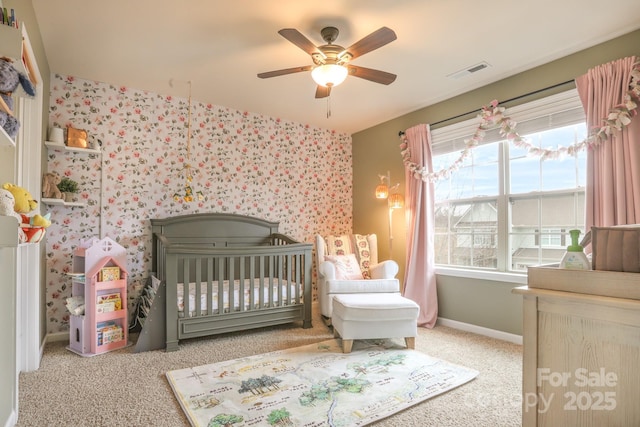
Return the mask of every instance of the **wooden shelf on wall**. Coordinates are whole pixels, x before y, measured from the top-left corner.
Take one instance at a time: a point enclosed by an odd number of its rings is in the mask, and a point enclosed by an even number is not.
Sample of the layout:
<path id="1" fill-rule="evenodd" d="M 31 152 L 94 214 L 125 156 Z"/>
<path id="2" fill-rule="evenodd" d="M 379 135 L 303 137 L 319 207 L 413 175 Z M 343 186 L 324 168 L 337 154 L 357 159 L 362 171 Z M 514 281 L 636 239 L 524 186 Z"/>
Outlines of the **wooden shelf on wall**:
<path id="1" fill-rule="evenodd" d="M 61 151 L 75 152 L 89 154 L 101 154 L 100 148 L 85 148 L 69 147 L 63 144 L 53 142 L 49 141 L 45 141 L 44 143 L 47 148 L 56 150 Z"/>
<path id="2" fill-rule="evenodd" d="M 42 198 L 41 201 L 43 204 L 52 205 L 71 207 L 82 207 L 86 206 L 86 204 L 82 202 L 67 202 L 62 199 L 46 198 Z"/>

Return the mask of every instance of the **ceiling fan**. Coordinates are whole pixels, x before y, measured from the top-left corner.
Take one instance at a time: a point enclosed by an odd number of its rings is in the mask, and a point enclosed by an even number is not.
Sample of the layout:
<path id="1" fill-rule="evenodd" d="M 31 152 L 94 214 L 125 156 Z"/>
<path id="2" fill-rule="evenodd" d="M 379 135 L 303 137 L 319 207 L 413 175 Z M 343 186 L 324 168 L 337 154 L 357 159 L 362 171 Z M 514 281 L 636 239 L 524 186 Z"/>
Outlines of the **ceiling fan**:
<path id="1" fill-rule="evenodd" d="M 326 27 L 321 30 L 321 35 L 326 44 L 317 47 L 298 30 L 289 28 L 283 29 L 278 32 L 283 37 L 309 54 L 314 64 L 309 65 L 266 72 L 257 74 L 259 78 L 269 78 L 289 74 L 307 71 L 311 71 L 312 77 L 317 84 L 315 98 L 329 97 L 332 88 L 341 83 L 350 75 L 378 83 L 387 85 L 395 81 L 396 75 L 383 71 L 351 65 L 349 61 L 381 47 L 397 39 L 394 31 L 386 27 L 382 27 L 346 48 L 333 43 L 338 38 L 339 30 L 334 27 Z"/>

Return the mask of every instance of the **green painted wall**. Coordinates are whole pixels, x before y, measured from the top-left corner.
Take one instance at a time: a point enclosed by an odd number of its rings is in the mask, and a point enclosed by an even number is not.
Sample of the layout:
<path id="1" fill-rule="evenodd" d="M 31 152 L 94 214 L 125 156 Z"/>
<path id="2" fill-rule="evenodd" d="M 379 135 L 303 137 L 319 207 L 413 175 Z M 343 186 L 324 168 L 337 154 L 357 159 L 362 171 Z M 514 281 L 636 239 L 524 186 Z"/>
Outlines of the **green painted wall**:
<path id="1" fill-rule="evenodd" d="M 392 258 L 399 263 L 401 281 L 404 275 L 406 233 L 404 209 L 393 213 L 393 249 L 391 255 L 388 243 L 388 213 L 385 202 L 375 199 L 373 191 L 379 181 L 378 174 L 390 172 L 393 183 L 401 182 L 400 192 L 404 194 L 404 170 L 400 153 L 398 132 L 422 123 L 433 123 L 471 111 L 476 111 L 482 106 L 494 99 L 501 101 L 517 97 L 575 79 L 592 67 L 627 56 L 640 55 L 640 29 L 593 47 L 475 90 L 391 120 L 353 135 L 353 224 L 355 233 L 378 233 L 380 259 Z M 514 334 L 521 334 L 521 298 L 511 294 L 511 289 L 518 284 L 438 276 L 439 316 L 445 318 Z M 509 107 L 566 90 L 575 86 L 571 83 L 555 89 L 545 91 L 502 105 Z M 475 117 L 476 112 L 456 120 L 464 120 Z"/>

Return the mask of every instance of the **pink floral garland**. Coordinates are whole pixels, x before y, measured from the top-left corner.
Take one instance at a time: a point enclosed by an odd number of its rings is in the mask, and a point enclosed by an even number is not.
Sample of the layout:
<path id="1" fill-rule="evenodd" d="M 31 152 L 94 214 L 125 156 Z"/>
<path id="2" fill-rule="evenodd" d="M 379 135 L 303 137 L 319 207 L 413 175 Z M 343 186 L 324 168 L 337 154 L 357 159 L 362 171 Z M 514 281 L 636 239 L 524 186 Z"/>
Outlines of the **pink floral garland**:
<path id="1" fill-rule="evenodd" d="M 505 108 L 499 106 L 498 101 L 494 100 L 488 105 L 483 106 L 479 115 L 481 122 L 472 137 L 466 140 L 466 147 L 449 167 L 436 172 L 428 172 L 426 168 L 412 162 L 406 135 L 402 136 L 400 147 L 404 165 L 413 174 L 416 179 L 433 182 L 447 177 L 453 172 L 458 170 L 473 148 L 477 146 L 484 138 L 486 131 L 495 126 L 499 127 L 499 132 L 501 136 L 512 142 L 518 147 L 527 149 L 529 154 L 543 159 L 555 159 L 565 155 L 574 155 L 585 148 L 595 146 L 606 140 L 615 130 L 620 131 L 631 122 L 631 118 L 637 114 L 637 108 L 640 101 L 640 61 L 632 66 L 629 88 L 623 99 L 623 103 L 611 109 L 602 126 L 593 130 L 584 140 L 568 147 L 560 146 L 556 149 L 542 149 L 529 143 L 515 131 L 516 123 L 509 117 L 505 115 Z"/>

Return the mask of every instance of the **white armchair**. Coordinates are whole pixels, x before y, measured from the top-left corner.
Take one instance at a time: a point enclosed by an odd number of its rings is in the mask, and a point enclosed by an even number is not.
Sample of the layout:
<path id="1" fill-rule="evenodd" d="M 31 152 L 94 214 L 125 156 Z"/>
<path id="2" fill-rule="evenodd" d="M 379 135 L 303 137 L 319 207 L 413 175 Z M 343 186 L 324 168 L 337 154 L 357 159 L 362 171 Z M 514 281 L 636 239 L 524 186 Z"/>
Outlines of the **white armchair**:
<path id="1" fill-rule="evenodd" d="M 325 240 L 321 235 L 316 235 L 316 260 L 317 264 L 319 301 L 322 315 L 325 322 L 330 326 L 333 307 L 333 296 L 337 294 L 378 293 L 400 293 L 400 285 L 396 276 L 399 269 L 397 263 L 392 260 L 378 262 L 377 245 L 377 237 L 374 233 L 365 236 L 355 235 L 334 237 L 330 236 Z M 353 265 L 354 257 L 357 263 L 357 267 Z"/>

